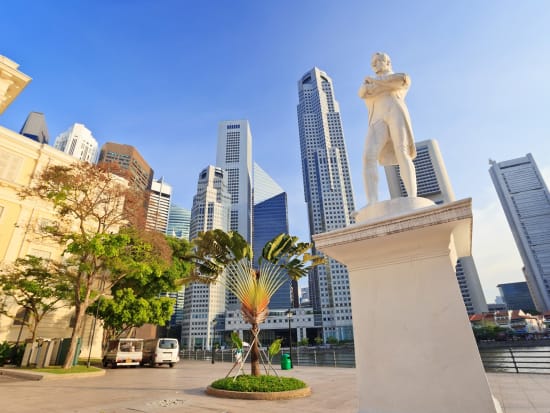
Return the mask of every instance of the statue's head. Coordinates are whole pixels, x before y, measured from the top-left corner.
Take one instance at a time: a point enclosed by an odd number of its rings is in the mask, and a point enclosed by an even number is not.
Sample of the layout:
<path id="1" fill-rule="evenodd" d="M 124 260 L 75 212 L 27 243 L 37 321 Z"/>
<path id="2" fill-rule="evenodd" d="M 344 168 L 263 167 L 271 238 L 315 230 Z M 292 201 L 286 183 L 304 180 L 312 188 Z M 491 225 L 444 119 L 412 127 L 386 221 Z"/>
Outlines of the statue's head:
<path id="1" fill-rule="evenodd" d="M 377 52 L 373 54 L 371 61 L 371 66 L 374 72 L 378 75 L 388 73 L 392 73 L 392 69 L 391 60 L 389 56 L 385 53 L 381 52 Z"/>

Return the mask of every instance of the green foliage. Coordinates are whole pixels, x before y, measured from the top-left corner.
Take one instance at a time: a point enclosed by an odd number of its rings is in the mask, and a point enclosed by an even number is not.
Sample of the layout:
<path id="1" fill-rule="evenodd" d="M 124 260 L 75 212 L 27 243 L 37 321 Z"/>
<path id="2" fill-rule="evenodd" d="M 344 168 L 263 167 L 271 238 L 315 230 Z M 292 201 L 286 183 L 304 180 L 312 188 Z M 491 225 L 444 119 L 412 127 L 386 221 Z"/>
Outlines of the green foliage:
<path id="1" fill-rule="evenodd" d="M 324 257 L 311 255 L 307 252 L 311 250 L 312 243 L 306 243 L 298 242 L 298 237 L 282 233 L 266 243 L 262 251 L 260 261 L 266 260 L 274 264 L 278 265 L 286 270 L 290 278 L 296 280 L 307 274 L 310 269 L 325 262 Z"/>
<path id="2" fill-rule="evenodd" d="M 2 296 L 0 300 L 0 313 L 14 319 L 18 316 L 9 311 L 6 298 L 10 298 L 20 307 L 25 308 L 25 319 L 17 319 L 31 330 L 31 338 L 34 339 L 39 324 L 46 315 L 66 305 L 71 295 L 72 288 L 70 280 L 59 271 L 59 265 L 46 259 L 29 255 L 24 258 L 17 259 L 13 265 L 0 271 L 0 289 Z"/>
<path id="3" fill-rule="evenodd" d="M 237 332 L 233 331 L 231 334 L 231 340 L 233 344 L 237 349 L 242 351 L 243 345 L 243 343 Z"/>
<path id="4" fill-rule="evenodd" d="M 218 380 L 212 383 L 210 386 L 216 389 L 245 392 L 278 392 L 302 389 L 308 386 L 302 381 L 294 378 L 263 375 L 259 376 L 241 375 L 235 378 L 231 377 Z"/>
<path id="5" fill-rule="evenodd" d="M 299 340 L 297 344 L 299 345 L 297 346 L 307 346 L 309 345 L 309 341 L 307 337 L 305 337 L 300 340 Z"/>
<path id="6" fill-rule="evenodd" d="M 217 278 L 223 271 L 228 264 L 239 261 L 244 258 L 251 260 L 253 257 L 252 248 L 238 232 L 227 232 L 217 229 L 199 233 L 198 237 L 192 240 L 195 252 L 190 258 L 194 264 L 194 272 L 192 277 L 187 281 L 198 281 L 206 283 L 215 282 Z"/>
<path id="7" fill-rule="evenodd" d="M 332 336 L 329 336 L 327 339 L 327 343 L 333 345 L 338 344 L 339 342 L 339 341 L 336 337 Z"/>
<path id="8" fill-rule="evenodd" d="M 474 336 L 476 341 L 485 340 L 494 340 L 505 339 L 506 335 L 507 329 L 496 325 L 487 325 L 489 326 L 475 327 L 473 329 Z"/>
<path id="9" fill-rule="evenodd" d="M 116 338 L 133 328 L 147 324 L 164 325 L 169 321 L 173 311 L 174 300 L 166 297 L 150 297 L 146 298 L 137 296 L 132 288 L 123 288 L 115 291 L 112 298 L 102 298 L 88 308 L 88 313 L 95 315 L 103 321 L 104 328 L 107 330 L 108 339 Z"/>
<path id="10" fill-rule="evenodd" d="M 279 353 L 281 349 L 281 344 L 282 340 L 283 339 L 279 338 L 275 340 L 274 340 L 269 347 L 268 350 L 269 361 L 271 362 L 272 358 Z"/>
<path id="11" fill-rule="evenodd" d="M 15 365 L 20 365 L 22 358 L 24 350 L 24 344 L 18 345 L 12 344 L 6 341 L 0 343 L 0 367 L 7 363 Z"/>
<path id="12" fill-rule="evenodd" d="M 323 339 L 319 336 L 318 336 L 314 338 L 314 341 L 316 345 L 321 345 L 323 343 Z"/>
<path id="13" fill-rule="evenodd" d="M 102 371 L 102 369 L 97 367 L 92 366 L 88 367 L 85 365 L 77 365 L 67 369 L 65 369 L 60 366 L 52 366 L 45 368 L 29 368 L 26 370 L 32 370 L 32 372 L 45 373 L 56 374 L 56 375 L 81 373 L 82 374 L 98 372 Z"/>

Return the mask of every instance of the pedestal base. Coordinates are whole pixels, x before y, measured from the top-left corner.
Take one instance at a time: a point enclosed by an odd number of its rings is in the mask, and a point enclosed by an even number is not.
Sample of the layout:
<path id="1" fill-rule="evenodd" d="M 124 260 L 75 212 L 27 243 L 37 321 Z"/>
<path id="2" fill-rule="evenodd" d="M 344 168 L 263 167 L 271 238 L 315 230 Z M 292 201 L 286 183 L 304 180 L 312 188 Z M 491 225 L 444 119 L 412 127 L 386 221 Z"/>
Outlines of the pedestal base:
<path id="1" fill-rule="evenodd" d="M 455 274 L 456 258 L 471 254 L 471 200 L 463 200 L 441 206 L 417 209 L 409 213 L 391 217 L 372 218 L 344 229 L 314 236 L 316 247 L 327 255 L 347 265 L 349 271 L 359 398 L 359 413 L 495 413 L 500 411 L 494 403 L 467 315 Z"/>

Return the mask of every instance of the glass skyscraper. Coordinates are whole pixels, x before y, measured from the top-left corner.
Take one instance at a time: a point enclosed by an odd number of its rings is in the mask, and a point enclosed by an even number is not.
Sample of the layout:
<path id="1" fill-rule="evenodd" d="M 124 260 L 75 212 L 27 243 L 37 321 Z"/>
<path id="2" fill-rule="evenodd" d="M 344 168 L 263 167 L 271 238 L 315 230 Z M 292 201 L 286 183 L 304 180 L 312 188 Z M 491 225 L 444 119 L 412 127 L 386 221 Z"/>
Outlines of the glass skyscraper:
<path id="1" fill-rule="evenodd" d="M 253 250 L 256 264 L 265 244 L 276 236 L 282 233 L 288 233 L 289 229 L 288 220 L 288 214 L 287 195 L 279 185 L 261 168 L 256 164 L 254 164 L 254 184 L 253 233 Z M 286 309 L 292 306 L 298 306 L 297 292 L 297 283 L 293 282 L 293 288 L 291 289 L 291 280 L 283 285 L 272 297 L 269 306 L 270 309 Z M 294 301 L 291 299 L 291 290 L 295 297 Z"/>
<path id="2" fill-rule="evenodd" d="M 345 227 L 353 222 L 351 215 L 355 208 L 348 160 L 339 105 L 335 98 L 332 80 L 326 73 L 317 68 L 313 68 L 298 80 L 299 102 L 297 106 L 298 123 L 305 199 L 307 206 L 310 236 Z M 309 275 L 309 289 L 315 317 L 315 326 L 322 331 L 322 336 L 325 341 L 329 336 L 341 340 L 347 340 L 353 337 L 351 308 L 347 267 L 329 258 L 326 265 L 316 267 Z"/>
<path id="3" fill-rule="evenodd" d="M 183 208 L 175 204 L 171 204 L 168 219 L 168 223 L 166 233 L 168 236 L 172 236 L 178 238 L 183 238 L 189 240 L 189 236 L 191 215 L 191 211 L 185 208 Z"/>
<path id="4" fill-rule="evenodd" d="M 529 289 L 537 310 L 541 312 L 550 311 L 550 194 L 532 155 L 528 154 L 524 157 L 501 162 L 490 161 L 491 166 L 489 171 L 525 267 L 524 272 Z"/>
<path id="5" fill-rule="evenodd" d="M 536 308 L 530 293 L 528 286 L 526 282 L 515 282 L 513 283 L 505 283 L 497 285 L 499 289 L 501 296 L 506 304 L 508 310 L 522 310 L 526 312 L 532 312 L 536 310 Z"/>

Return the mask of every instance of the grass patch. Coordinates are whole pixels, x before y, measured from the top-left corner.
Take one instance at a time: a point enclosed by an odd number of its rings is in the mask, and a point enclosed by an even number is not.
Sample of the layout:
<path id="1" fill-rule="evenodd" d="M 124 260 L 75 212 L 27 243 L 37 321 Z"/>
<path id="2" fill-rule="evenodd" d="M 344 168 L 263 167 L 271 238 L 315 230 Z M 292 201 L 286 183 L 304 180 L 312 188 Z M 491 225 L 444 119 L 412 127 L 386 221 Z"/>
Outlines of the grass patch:
<path id="1" fill-rule="evenodd" d="M 210 385 L 215 389 L 246 392 L 278 392 L 294 390 L 305 388 L 308 386 L 302 381 L 294 378 L 263 375 L 259 376 L 241 375 L 235 379 L 232 377 L 217 380 Z"/>
<path id="2" fill-rule="evenodd" d="M 45 368 L 24 368 L 21 370 L 28 370 L 34 372 L 60 374 L 88 373 L 101 371 L 102 369 L 95 367 L 89 367 L 89 368 L 85 365 L 78 365 L 72 367 L 69 369 L 63 369 L 62 366 L 53 366 Z"/>

